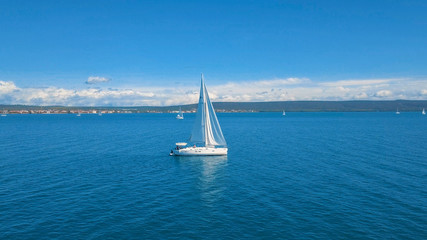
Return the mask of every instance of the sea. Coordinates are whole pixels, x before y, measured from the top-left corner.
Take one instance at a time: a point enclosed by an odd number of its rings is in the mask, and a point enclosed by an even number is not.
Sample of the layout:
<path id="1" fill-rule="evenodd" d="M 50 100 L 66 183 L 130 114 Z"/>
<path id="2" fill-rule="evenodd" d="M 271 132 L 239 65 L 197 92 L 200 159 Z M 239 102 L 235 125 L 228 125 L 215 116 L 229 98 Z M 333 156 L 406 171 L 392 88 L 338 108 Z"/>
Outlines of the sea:
<path id="1" fill-rule="evenodd" d="M 389 112 L 302 113 L 287 112 L 287 116 L 277 113 L 217 113 L 229 149 L 227 157 L 176 157 L 168 155 L 175 143 L 189 140 L 195 114 L 184 114 L 185 120 L 175 120 L 175 114 L 83 114 L 79 117 L 73 114 L 15 115 L 11 114 L 0 118 L 0 239 L 421 239 L 427 239 L 427 117 L 419 112 L 403 112 L 399 115 Z"/>

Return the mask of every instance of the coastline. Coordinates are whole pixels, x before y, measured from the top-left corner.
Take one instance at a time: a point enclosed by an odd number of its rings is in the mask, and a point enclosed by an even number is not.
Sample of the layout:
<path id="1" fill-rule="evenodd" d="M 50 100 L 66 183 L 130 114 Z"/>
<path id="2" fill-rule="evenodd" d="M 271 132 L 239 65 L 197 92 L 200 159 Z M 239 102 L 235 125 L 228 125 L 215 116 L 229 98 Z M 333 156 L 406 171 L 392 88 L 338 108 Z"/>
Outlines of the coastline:
<path id="1" fill-rule="evenodd" d="M 247 113 L 248 112 L 281 112 L 285 110 L 288 112 L 395 112 L 397 108 L 402 112 L 417 112 L 427 107 L 427 100 L 390 100 L 388 101 L 287 101 L 265 102 L 214 102 L 213 104 L 216 112 L 232 113 L 239 112 Z M 128 114 L 133 113 L 178 113 L 180 106 L 183 113 L 192 113 L 196 112 L 197 104 L 189 104 L 187 105 L 165 106 L 124 106 L 120 107 L 116 106 L 43 106 L 21 105 L 0 105 L 0 111 L 7 111 L 7 114 L 78 114 L 79 112 L 83 114 L 111 114 L 124 113 Z"/>

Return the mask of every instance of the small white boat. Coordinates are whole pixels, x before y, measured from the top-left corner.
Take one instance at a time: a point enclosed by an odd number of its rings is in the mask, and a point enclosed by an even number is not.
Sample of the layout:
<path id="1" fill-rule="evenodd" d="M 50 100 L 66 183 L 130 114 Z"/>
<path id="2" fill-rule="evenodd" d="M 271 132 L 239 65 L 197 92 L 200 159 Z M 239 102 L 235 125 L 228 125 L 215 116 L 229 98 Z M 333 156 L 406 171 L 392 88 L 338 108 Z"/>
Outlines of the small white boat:
<path id="1" fill-rule="evenodd" d="M 98 112 L 99 117 L 100 116 L 102 116 L 102 111 L 100 109 Z"/>
<path id="2" fill-rule="evenodd" d="M 286 114 L 284 109 L 282 115 L 285 116 Z"/>
<path id="3" fill-rule="evenodd" d="M 176 115 L 176 119 L 180 119 L 180 120 L 184 119 L 183 114 L 180 106 L 179 111 L 179 112 L 177 116 Z"/>
<path id="4" fill-rule="evenodd" d="M 228 148 L 212 104 L 209 98 L 208 92 L 204 83 L 203 73 L 201 79 L 201 84 L 199 102 L 191 136 L 189 140 L 191 144 L 189 147 L 187 143 L 182 142 L 176 143 L 176 147 L 170 151 L 170 155 L 183 156 L 204 156 L 227 155 Z"/>
<path id="5" fill-rule="evenodd" d="M 81 115 L 81 113 L 79 109 L 77 116 L 80 117 Z"/>
<path id="6" fill-rule="evenodd" d="M 396 113 L 396 114 L 400 114 L 399 109 L 398 111 L 398 107 Z"/>
<path id="7" fill-rule="evenodd" d="M 3 117 L 7 116 L 7 110 L 4 110 L 2 114 L 0 115 Z"/>
<path id="8" fill-rule="evenodd" d="M 426 115 L 425 109 L 423 107 L 422 114 L 422 115 Z"/>

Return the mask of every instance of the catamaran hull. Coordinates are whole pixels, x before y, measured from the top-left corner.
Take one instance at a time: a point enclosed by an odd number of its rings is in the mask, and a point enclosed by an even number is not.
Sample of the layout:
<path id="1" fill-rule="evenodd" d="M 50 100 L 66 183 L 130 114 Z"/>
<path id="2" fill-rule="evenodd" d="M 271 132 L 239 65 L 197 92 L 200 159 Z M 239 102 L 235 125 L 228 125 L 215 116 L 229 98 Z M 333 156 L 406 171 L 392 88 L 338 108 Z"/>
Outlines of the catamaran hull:
<path id="1" fill-rule="evenodd" d="M 184 148 L 177 150 L 173 150 L 173 155 L 180 156 L 210 156 L 227 155 L 228 149 L 229 148 L 214 148 L 196 147 L 186 147 L 188 148 Z"/>

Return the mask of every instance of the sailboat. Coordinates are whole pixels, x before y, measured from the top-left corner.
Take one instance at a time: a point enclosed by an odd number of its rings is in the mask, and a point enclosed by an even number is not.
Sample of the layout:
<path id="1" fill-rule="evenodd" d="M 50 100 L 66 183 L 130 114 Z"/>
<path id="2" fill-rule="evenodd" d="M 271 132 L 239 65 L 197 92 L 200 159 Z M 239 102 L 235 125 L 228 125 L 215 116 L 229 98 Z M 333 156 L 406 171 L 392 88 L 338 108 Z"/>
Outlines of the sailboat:
<path id="1" fill-rule="evenodd" d="M 183 114 L 180 106 L 179 111 L 179 112 L 177 116 L 176 115 L 176 119 L 184 119 Z"/>
<path id="2" fill-rule="evenodd" d="M 80 117 L 81 115 L 81 111 L 79 109 L 77 116 Z"/>
<path id="3" fill-rule="evenodd" d="M 200 156 L 223 155 L 227 155 L 228 149 L 220 125 L 209 97 L 207 89 L 204 82 L 203 73 L 201 79 L 200 95 L 199 100 L 198 107 L 191 135 L 189 142 L 194 146 L 188 146 L 188 144 L 184 142 L 176 143 L 176 148 L 171 150 L 170 155 L 185 156 Z"/>
<path id="4" fill-rule="evenodd" d="M 7 116 L 7 110 L 3 110 L 3 113 L 0 115 L 3 117 Z"/>
<path id="5" fill-rule="evenodd" d="M 399 109 L 398 111 L 398 107 L 396 113 L 396 114 L 400 114 Z"/>
<path id="6" fill-rule="evenodd" d="M 425 109 L 423 107 L 422 114 L 422 115 L 426 115 Z"/>
<path id="7" fill-rule="evenodd" d="M 102 116 L 102 111 L 100 109 L 98 112 L 99 117 L 100 116 Z"/>
<path id="8" fill-rule="evenodd" d="M 282 115 L 285 116 L 286 114 L 284 109 Z"/>

